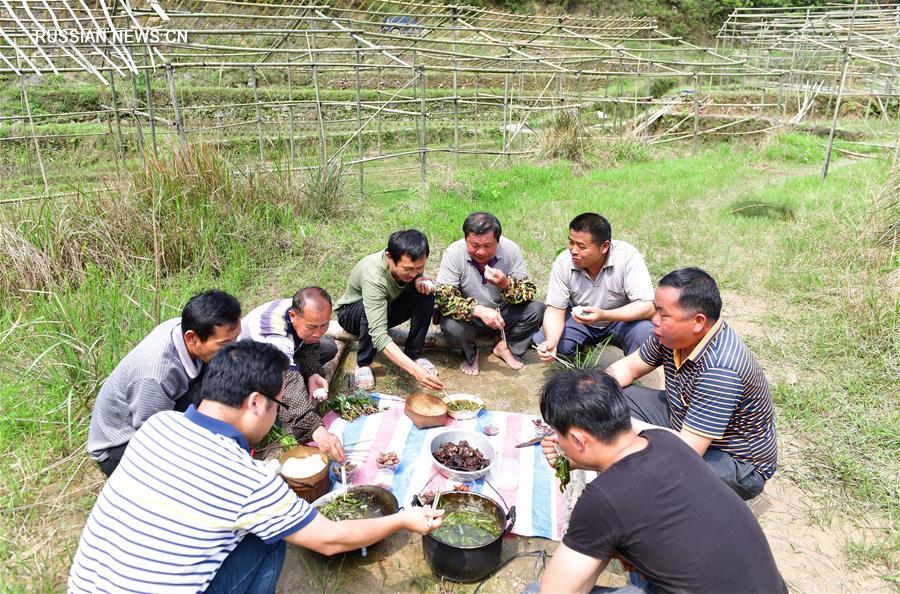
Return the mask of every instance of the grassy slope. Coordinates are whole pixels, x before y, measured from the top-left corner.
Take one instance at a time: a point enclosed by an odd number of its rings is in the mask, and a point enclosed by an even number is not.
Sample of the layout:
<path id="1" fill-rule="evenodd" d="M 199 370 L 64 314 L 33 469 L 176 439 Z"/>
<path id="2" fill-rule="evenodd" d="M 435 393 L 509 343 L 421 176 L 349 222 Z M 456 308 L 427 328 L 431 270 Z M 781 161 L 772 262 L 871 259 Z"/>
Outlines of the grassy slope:
<path id="1" fill-rule="evenodd" d="M 760 153 L 721 145 L 694 156 L 626 166 L 573 177 L 566 164 L 522 165 L 506 169 L 465 168 L 454 180 L 439 179 L 425 192 L 376 192 L 380 180 L 370 176 L 371 198 L 352 215 L 334 222 L 260 213 L 230 241 L 221 242 L 216 265 L 198 266 L 164 280 L 161 293 L 163 318 L 175 315 L 190 293 L 214 285 L 238 294 L 248 309 L 260 301 L 315 282 L 339 295 L 348 271 L 360 256 L 380 248 L 391 229 L 416 225 L 427 232 L 437 252 L 458 237 L 460 221 L 473 209 L 490 209 L 500 217 L 508 234 L 524 247 L 532 273 L 544 288 L 550 263 L 562 245 L 567 220 L 584 209 L 602 212 L 612 220 L 615 236 L 636 244 L 646 255 L 654 278 L 676 267 L 699 264 L 717 277 L 724 290 L 764 304 L 766 339 L 751 340 L 774 383 L 780 422 L 801 441 L 803 460 L 795 476 L 812 479 L 818 490 L 869 511 L 875 519 L 897 512 L 894 465 L 898 455 L 896 300 L 878 287 L 885 272 L 898 264 L 854 246 L 865 223 L 871 190 L 886 178 L 887 165 L 877 161 L 836 168 L 824 184 L 804 162 L 818 145 L 787 139 Z M 0 443 L 4 444 L 0 473 L 0 504 L 3 510 L 0 583 L 58 590 L 96 489 L 95 474 L 79 467 L 93 393 L 117 360 L 153 326 L 153 279 L 149 271 L 128 277 L 90 269 L 82 286 L 28 299 L 21 309 L 5 310 L 0 318 Z M 798 216 L 794 224 L 734 217 L 728 205 L 747 199 L 770 199 L 793 206 Z M 882 563 L 896 545 L 888 540 L 858 554 L 864 560 Z M 69 462 L 44 473 L 39 470 L 75 451 Z M 799 377 L 788 382 L 788 368 Z"/>

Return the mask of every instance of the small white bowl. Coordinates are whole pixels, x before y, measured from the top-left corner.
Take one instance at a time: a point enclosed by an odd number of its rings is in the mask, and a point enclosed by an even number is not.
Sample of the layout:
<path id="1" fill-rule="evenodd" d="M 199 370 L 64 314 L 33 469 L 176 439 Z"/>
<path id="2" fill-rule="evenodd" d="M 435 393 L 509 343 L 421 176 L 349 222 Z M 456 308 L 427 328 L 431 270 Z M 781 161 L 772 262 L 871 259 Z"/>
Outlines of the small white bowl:
<path id="1" fill-rule="evenodd" d="M 453 418 L 459 420 L 467 420 L 476 417 L 485 405 L 484 401 L 479 397 L 475 395 L 463 393 L 451 394 L 441 399 L 448 407 L 448 414 Z M 473 402 L 480 407 L 475 410 L 466 410 L 454 411 L 451 407 L 451 403 L 461 401 Z"/>

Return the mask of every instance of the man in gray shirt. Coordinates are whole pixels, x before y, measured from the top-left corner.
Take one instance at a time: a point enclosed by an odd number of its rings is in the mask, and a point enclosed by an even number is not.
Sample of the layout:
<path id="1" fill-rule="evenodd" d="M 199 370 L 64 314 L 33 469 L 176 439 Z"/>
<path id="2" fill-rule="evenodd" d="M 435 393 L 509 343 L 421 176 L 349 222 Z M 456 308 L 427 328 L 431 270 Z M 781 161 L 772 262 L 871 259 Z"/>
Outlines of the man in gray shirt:
<path id="1" fill-rule="evenodd" d="M 571 357 L 584 346 L 594 345 L 607 340 L 628 354 L 638 349 L 651 335 L 653 327 L 649 320 L 654 314 L 654 291 L 644 259 L 635 247 L 621 240 L 612 241 L 610 224 L 604 217 L 594 213 L 583 213 L 570 222 L 567 249 L 558 256 L 551 269 L 543 327 L 534 337 L 541 359 L 548 362 L 557 354 Z"/>
<path id="2" fill-rule="evenodd" d="M 95 460 L 106 475 L 110 476 L 117 466 L 132 436 L 149 417 L 161 411 L 172 410 L 188 391 L 190 383 L 200 375 L 202 369 L 223 346 L 236 340 L 240 333 L 241 306 L 236 298 L 222 291 L 212 290 L 194 296 L 186 303 L 181 316 L 161 323 L 130 352 L 123 359 L 103 383 L 96 399 L 91 419 L 87 448 L 91 458 Z"/>
<path id="3" fill-rule="evenodd" d="M 523 365 L 522 358 L 543 318 L 544 304 L 533 300 L 536 290 L 535 285 L 528 277 L 522 253 L 518 245 L 502 235 L 501 224 L 495 216 L 486 212 L 476 212 L 469 215 L 462 226 L 464 237 L 450 245 L 444 252 L 437 278 L 436 304 L 442 317 L 441 328 L 463 351 L 465 359 L 459 368 L 466 374 L 476 375 L 480 372 L 475 340 L 479 336 L 494 336 L 501 339 L 492 352 L 511 368 L 518 371 Z"/>

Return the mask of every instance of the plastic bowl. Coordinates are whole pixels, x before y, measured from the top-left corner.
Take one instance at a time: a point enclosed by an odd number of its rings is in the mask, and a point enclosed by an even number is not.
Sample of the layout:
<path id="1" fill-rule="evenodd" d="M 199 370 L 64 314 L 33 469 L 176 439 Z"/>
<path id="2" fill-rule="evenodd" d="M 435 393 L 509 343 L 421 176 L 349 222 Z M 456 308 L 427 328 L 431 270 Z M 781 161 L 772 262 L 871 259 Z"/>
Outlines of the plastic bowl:
<path id="1" fill-rule="evenodd" d="M 432 440 L 430 446 L 433 464 L 440 474 L 460 481 L 481 479 L 489 473 L 495 460 L 496 455 L 493 447 L 486 437 L 478 433 L 460 430 L 449 430 L 436 434 Z M 434 453 L 445 443 L 450 442 L 457 443 L 464 439 L 472 446 L 480 450 L 484 456 L 489 462 L 487 466 L 477 471 L 469 471 L 450 468 L 442 464 L 434 457 Z"/>
<path id="2" fill-rule="evenodd" d="M 475 395 L 463 393 L 450 394 L 442 399 L 447 406 L 448 410 L 448 415 L 457 420 L 467 420 L 475 417 L 484 409 L 485 403 L 481 398 Z M 475 410 L 465 410 L 453 411 L 450 404 L 454 402 L 471 402 L 480 406 Z"/>

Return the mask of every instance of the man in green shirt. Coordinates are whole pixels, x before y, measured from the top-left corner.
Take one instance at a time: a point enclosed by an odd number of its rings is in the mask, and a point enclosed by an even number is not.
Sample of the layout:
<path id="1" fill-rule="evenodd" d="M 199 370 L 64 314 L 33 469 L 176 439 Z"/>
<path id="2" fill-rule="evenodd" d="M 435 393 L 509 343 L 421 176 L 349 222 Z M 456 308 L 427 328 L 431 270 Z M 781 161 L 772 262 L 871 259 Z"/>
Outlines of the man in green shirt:
<path id="1" fill-rule="evenodd" d="M 418 229 L 395 231 L 390 237 L 387 249 L 364 257 L 352 270 L 345 293 L 336 303 L 337 319 L 344 330 L 359 337 L 356 377 L 357 386 L 364 389 L 374 389 L 374 377 L 370 366 L 377 352 L 382 351 L 392 362 L 411 375 L 425 388 L 441 390 L 443 386 L 432 363 L 421 356 L 434 308 L 435 281 L 422 276 L 429 254 L 428 240 Z M 410 331 L 403 351 L 393 342 L 387 330 L 410 320 Z"/>

